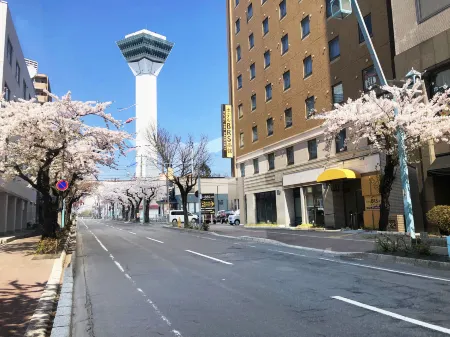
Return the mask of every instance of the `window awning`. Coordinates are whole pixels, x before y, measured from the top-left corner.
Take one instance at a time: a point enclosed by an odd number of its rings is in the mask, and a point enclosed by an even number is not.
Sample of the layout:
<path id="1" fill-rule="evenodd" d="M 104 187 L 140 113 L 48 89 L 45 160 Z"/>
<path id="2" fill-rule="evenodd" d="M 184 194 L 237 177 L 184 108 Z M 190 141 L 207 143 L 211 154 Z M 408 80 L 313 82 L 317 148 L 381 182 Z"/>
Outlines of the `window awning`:
<path id="1" fill-rule="evenodd" d="M 353 179 L 360 178 L 360 174 L 354 171 L 349 169 L 332 168 L 326 170 L 318 176 L 317 181 L 318 182 L 324 182 L 333 180 L 344 179 Z"/>
<path id="2" fill-rule="evenodd" d="M 438 156 L 428 169 L 428 175 L 450 175 L 450 155 L 446 155 L 442 156 Z"/>

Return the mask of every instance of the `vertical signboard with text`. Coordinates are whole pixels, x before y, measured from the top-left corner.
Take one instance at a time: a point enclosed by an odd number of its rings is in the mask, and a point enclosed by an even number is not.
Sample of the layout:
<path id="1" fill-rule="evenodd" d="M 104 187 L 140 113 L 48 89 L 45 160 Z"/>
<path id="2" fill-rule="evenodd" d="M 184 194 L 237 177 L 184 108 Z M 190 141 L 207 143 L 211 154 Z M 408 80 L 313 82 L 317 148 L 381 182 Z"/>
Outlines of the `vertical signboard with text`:
<path id="1" fill-rule="evenodd" d="M 233 158 L 233 143 L 232 120 L 232 105 L 223 104 L 221 105 L 222 123 L 222 158 Z"/>

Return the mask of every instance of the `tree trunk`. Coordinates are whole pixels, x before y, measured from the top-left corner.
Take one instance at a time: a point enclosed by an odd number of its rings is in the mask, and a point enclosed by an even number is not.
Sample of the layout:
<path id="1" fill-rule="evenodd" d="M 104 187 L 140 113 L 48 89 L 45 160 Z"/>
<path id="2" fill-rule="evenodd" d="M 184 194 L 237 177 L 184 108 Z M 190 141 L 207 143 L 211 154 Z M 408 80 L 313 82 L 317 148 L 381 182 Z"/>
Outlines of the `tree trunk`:
<path id="1" fill-rule="evenodd" d="M 122 220 L 125 220 L 127 215 L 126 216 L 126 212 L 125 205 L 124 204 L 120 205 L 122 206 Z"/>
<path id="2" fill-rule="evenodd" d="M 69 201 L 66 205 L 65 223 L 64 226 L 65 229 L 70 230 L 70 228 L 72 224 L 71 220 L 72 208 L 74 201 Z"/>
<path id="3" fill-rule="evenodd" d="M 188 215 L 187 204 L 187 199 L 188 193 L 184 192 L 186 191 L 181 192 L 180 190 L 180 192 L 182 199 L 183 210 L 184 220 L 184 226 L 185 228 L 189 228 L 190 227 Z"/>
<path id="4" fill-rule="evenodd" d="M 150 221 L 149 213 L 150 207 L 150 201 L 149 199 L 145 199 L 144 202 L 144 221 L 145 223 L 149 223 Z"/>
<path id="5" fill-rule="evenodd" d="M 136 217 L 135 211 L 135 207 L 133 203 L 131 203 L 131 208 L 130 221 L 135 220 L 135 215 Z"/>
<path id="6" fill-rule="evenodd" d="M 389 197 L 392 189 L 392 185 L 395 178 L 394 174 L 395 168 L 395 163 L 391 155 L 386 155 L 386 164 L 384 168 L 384 171 L 381 177 L 380 184 L 380 189 L 381 201 L 380 210 L 379 231 L 386 231 L 388 227 L 389 216 L 390 210 L 390 206 Z"/>
<path id="7" fill-rule="evenodd" d="M 51 196 L 43 196 L 43 206 L 42 211 L 43 221 L 40 225 L 42 226 L 42 237 L 45 238 L 47 237 L 52 238 L 56 238 L 56 232 L 58 225 L 57 221 L 58 213 L 58 202 L 53 202 Z"/>

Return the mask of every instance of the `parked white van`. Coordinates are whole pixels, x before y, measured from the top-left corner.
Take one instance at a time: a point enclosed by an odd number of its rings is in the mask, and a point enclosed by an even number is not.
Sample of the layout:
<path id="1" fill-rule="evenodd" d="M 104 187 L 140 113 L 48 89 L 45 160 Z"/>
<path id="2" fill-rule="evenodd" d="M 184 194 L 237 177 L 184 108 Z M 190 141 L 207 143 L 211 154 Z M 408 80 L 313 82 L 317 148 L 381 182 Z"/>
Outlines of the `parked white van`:
<path id="1" fill-rule="evenodd" d="M 179 218 L 182 224 L 183 222 L 184 224 L 184 215 L 183 210 L 171 210 L 169 213 L 169 222 L 173 223 L 177 223 L 178 221 Z M 198 223 L 198 216 L 189 212 L 188 211 L 188 216 L 189 222 L 193 222 Z"/>

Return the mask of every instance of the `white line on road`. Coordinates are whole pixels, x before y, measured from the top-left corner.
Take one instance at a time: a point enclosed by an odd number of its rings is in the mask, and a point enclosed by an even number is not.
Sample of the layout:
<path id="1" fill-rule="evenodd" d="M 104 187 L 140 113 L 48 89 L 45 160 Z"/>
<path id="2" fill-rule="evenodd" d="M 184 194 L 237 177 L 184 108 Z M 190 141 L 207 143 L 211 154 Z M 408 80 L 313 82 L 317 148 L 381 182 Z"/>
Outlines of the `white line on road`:
<path id="1" fill-rule="evenodd" d="M 382 314 L 404 321 L 421 326 L 427 328 L 447 334 L 450 334 L 450 329 L 439 326 L 421 321 L 404 316 L 385 310 L 381 309 L 355 301 L 339 296 L 332 296 L 333 299 L 336 299 L 356 306 Z"/>
<path id="2" fill-rule="evenodd" d="M 272 233 L 282 235 L 288 235 L 304 237 L 309 237 L 323 239 L 334 239 L 350 241 L 357 241 L 364 242 L 373 243 L 373 240 L 355 239 L 346 238 L 338 237 L 327 236 L 311 235 L 300 234 L 292 233 L 288 233 L 276 231 L 267 231 L 267 233 Z"/>
<path id="3" fill-rule="evenodd" d="M 229 265 L 233 265 L 234 264 L 226 261 L 225 261 L 209 256 L 196 252 L 190 250 L 186 250 L 186 251 L 191 253 L 194 254 L 210 259 L 221 263 Z"/>
<path id="4" fill-rule="evenodd" d="M 216 241 L 216 239 L 212 238 L 204 237 L 195 235 L 191 235 L 198 238 L 213 240 Z"/>
<path id="5" fill-rule="evenodd" d="M 164 242 L 154 239 L 147 237 L 145 237 L 149 240 L 150 240 L 163 244 Z"/>
<path id="6" fill-rule="evenodd" d="M 383 271 L 400 274 L 405 275 L 414 276 L 416 277 L 428 279 L 442 281 L 446 282 L 450 282 L 450 279 L 441 278 L 422 274 L 412 273 L 397 270 L 378 267 L 356 263 L 347 262 L 330 259 L 324 258 L 318 258 L 321 260 L 329 261 L 338 263 L 343 264 L 361 267 L 371 269 Z"/>
<path id="7" fill-rule="evenodd" d="M 129 231 L 129 233 L 134 234 L 132 235 L 137 235 L 135 232 Z"/>
<path id="8" fill-rule="evenodd" d="M 93 232 L 89 230 L 89 231 L 94 237 L 103 249 L 108 252 L 108 250 L 98 238 Z"/>
<path id="9" fill-rule="evenodd" d="M 336 263 L 348 265 L 377 270 L 393 273 L 404 275 L 412 276 L 422 278 L 439 281 L 450 282 L 450 279 L 443 278 L 437 277 L 421 274 L 406 272 L 398 270 L 391 269 L 378 267 L 362 264 L 342 261 L 337 260 L 328 258 L 316 257 L 298 254 L 288 252 L 284 251 L 268 249 L 269 251 L 273 251 L 286 254 L 310 258 L 322 260 Z"/>
<path id="10" fill-rule="evenodd" d="M 124 272 L 124 270 L 122 266 L 121 267 L 120 263 L 114 260 L 114 262 L 121 272 Z"/>

